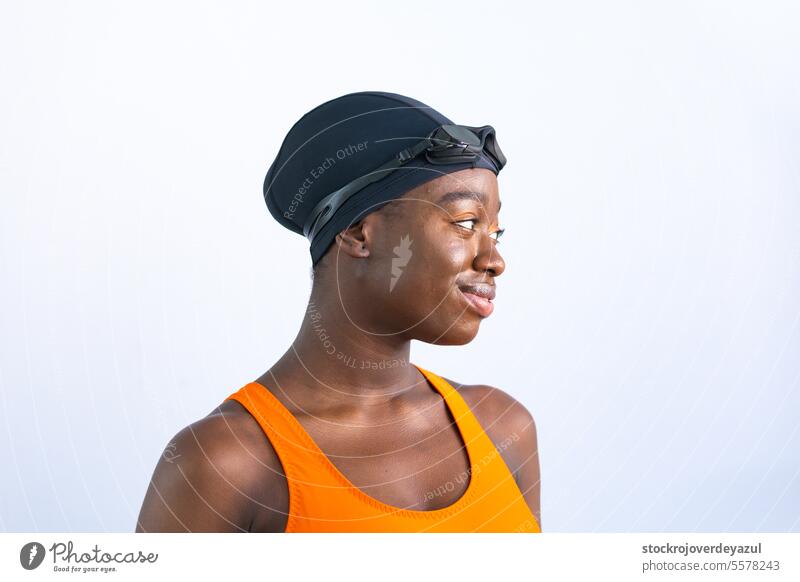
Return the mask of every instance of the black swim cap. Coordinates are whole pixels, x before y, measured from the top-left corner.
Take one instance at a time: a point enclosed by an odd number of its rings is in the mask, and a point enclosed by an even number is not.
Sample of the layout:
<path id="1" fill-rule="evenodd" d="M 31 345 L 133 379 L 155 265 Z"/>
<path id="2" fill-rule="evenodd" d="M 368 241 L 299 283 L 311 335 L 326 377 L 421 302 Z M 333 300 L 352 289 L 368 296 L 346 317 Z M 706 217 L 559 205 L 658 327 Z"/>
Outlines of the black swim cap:
<path id="1" fill-rule="evenodd" d="M 264 183 L 264 196 L 270 213 L 280 224 L 301 235 L 308 216 L 320 200 L 355 179 L 372 172 L 404 149 L 424 139 L 438 126 L 454 124 L 448 118 L 427 105 L 409 97 L 385 92 L 357 92 L 333 99 L 308 112 L 291 128 L 267 173 Z M 431 163 L 423 156 L 414 159 L 382 179 L 367 186 L 348 199 L 314 237 L 310 249 L 312 264 L 316 264 L 328 249 L 338 233 L 355 223 L 366 215 L 417 186 L 447 173 L 477 167 L 489 169 L 498 174 L 500 169 L 488 156 L 480 155 L 472 161 L 442 165 Z"/>

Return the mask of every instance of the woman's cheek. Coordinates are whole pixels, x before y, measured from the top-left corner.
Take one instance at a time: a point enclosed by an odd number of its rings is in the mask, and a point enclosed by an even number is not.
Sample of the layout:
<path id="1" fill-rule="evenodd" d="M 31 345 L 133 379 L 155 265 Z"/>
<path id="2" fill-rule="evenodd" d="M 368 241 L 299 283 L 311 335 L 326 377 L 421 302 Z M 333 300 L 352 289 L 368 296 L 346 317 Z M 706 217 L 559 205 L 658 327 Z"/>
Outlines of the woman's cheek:
<path id="1" fill-rule="evenodd" d="M 453 236 L 449 241 L 445 248 L 446 262 L 454 271 L 459 272 L 466 269 L 469 264 L 470 247 L 470 243 L 463 238 Z"/>

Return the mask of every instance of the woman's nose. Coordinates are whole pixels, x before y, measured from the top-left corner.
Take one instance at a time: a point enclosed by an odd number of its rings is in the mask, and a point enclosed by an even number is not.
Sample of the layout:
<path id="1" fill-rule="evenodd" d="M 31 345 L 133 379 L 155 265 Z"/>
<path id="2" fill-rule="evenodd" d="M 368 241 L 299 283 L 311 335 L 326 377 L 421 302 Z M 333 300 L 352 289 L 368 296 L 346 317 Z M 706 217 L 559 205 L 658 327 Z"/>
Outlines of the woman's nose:
<path id="1" fill-rule="evenodd" d="M 497 243 L 487 232 L 480 237 L 479 248 L 474 261 L 474 268 L 480 272 L 488 272 L 494 277 L 499 276 L 505 269 L 505 262 L 497 247 Z"/>

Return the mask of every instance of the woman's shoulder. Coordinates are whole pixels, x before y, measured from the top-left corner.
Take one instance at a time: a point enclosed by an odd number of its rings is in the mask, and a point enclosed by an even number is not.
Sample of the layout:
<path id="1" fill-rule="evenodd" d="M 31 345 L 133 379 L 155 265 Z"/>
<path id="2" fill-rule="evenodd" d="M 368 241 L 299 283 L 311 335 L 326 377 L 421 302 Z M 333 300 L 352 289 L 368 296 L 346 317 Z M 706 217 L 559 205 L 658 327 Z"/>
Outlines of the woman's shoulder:
<path id="1" fill-rule="evenodd" d="M 524 405 L 506 391 L 495 386 L 483 384 L 465 384 L 443 377 L 462 397 L 509 467 L 512 473 L 516 473 L 518 468 L 529 458 L 537 453 L 538 446 L 536 434 L 536 426 L 533 415 Z"/>
<path id="2" fill-rule="evenodd" d="M 139 531 L 283 531 L 281 524 L 288 509 L 288 488 L 278 455 L 254 418 L 237 401 L 227 400 L 207 415 L 181 429 L 170 440 L 160 457 L 147 492 L 137 527 Z"/>
<path id="3" fill-rule="evenodd" d="M 204 417 L 187 426 L 177 433 L 174 440 L 179 446 L 183 446 L 191 459 L 200 462 L 207 461 L 219 469 L 237 473 L 269 472 L 268 469 L 275 469 L 282 473 L 278 455 L 255 418 L 236 400 L 226 400 Z"/>
<path id="4" fill-rule="evenodd" d="M 534 422 L 532 414 L 522 403 L 505 391 L 495 386 L 483 384 L 465 384 L 443 377 L 462 397 L 486 430 L 488 424 L 520 425 L 525 426 Z"/>

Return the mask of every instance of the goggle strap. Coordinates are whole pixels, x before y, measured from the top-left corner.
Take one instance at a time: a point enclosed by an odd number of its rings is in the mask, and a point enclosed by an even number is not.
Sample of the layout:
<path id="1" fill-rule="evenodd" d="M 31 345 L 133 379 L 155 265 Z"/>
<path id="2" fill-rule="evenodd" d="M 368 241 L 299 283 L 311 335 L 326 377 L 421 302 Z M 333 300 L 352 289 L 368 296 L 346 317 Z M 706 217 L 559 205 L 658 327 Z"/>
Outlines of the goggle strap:
<path id="1" fill-rule="evenodd" d="M 394 170 L 403 165 L 408 161 L 416 157 L 430 146 L 430 139 L 425 139 L 395 155 L 392 159 L 368 174 L 360 177 L 322 199 L 314 208 L 310 214 L 308 221 L 304 227 L 304 234 L 307 238 L 316 224 L 321 220 L 334 208 L 339 209 L 347 199 L 368 185 L 383 178 L 385 172 Z M 317 233 L 312 232 L 310 239 Z M 327 205 L 329 209 L 323 211 Z"/>

